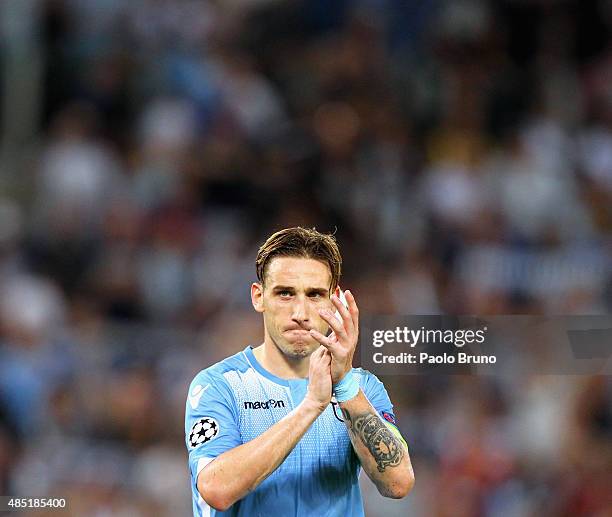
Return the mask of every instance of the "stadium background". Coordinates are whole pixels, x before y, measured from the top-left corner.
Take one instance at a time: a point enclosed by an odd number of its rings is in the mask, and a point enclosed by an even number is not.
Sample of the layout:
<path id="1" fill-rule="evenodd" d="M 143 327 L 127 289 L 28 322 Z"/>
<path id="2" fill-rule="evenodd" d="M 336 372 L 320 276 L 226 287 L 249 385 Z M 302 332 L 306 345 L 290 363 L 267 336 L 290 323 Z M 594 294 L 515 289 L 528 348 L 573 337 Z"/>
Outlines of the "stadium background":
<path id="1" fill-rule="evenodd" d="M 605 1 L 505 0 L 322 1 L 6 0 L 0 4 L 0 322 L 0 494 L 66 496 L 78 516 L 190 515 L 190 497 L 182 428 L 187 383 L 198 370 L 260 338 L 262 326 L 247 297 L 257 245 L 273 229 L 299 224 L 336 232 L 345 258 L 343 285 L 354 291 L 363 312 L 400 314 L 609 314 L 612 308 L 612 85 L 611 4 Z M 370 516 L 610 516 L 612 384 L 609 377 L 526 376 L 517 370 L 511 378 L 413 376 L 384 378 L 412 454 L 417 480 L 415 491 L 404 501 L 381 500 L 368 482 L 363 485 L 367 511 Z"/>

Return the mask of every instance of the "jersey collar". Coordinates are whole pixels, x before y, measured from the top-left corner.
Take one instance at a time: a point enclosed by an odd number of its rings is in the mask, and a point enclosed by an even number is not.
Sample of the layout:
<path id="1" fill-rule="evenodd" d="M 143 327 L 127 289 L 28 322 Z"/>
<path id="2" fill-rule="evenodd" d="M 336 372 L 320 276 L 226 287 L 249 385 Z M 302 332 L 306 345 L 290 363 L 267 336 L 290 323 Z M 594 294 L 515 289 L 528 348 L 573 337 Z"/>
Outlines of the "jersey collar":
<path id="1" fill-rule="evenodd" d="M 266 378 L 277 384 L 288 387 L 291 387 L 292 384 L 299 383 L 307 382 L 307 379 L 292 379 L 290 380 L 281 378 L 275 375 L 268 371 L 259 363 L 254 355 L 252 346 L 248 345 L 243 351 L 248 361 L 253 368 L 260 374 Z"/>

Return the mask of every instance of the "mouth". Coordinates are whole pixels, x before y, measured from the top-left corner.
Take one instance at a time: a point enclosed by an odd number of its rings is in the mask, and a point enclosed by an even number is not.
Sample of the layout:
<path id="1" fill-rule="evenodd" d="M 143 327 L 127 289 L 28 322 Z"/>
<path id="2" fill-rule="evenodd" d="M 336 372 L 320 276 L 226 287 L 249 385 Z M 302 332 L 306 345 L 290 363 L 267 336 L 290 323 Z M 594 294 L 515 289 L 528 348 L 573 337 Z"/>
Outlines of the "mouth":
<path id="1" fill-rule="evenodd" d="M 290 334 L 303 336 L 310 335 L 309 330 L 303 329 L 299 328 L 301 329 L 289 329 L 285 331 L 285 332 Z"/>

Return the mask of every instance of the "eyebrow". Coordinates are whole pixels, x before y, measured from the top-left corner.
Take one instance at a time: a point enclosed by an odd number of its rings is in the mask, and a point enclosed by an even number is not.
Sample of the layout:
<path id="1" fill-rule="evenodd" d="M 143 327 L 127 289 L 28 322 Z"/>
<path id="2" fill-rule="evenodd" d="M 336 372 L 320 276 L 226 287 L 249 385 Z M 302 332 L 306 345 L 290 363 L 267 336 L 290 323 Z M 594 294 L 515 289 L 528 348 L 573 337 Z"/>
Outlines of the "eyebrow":
<path id="1" fill-rule="evenodd" d="M 330 293 L 328 289 L 320 287 L 311 287 L 306 289 L 307 294 L 315 293 L 323 295 Z M 295 287 L 279 285 L 272 288 L 273 292 L 288 291 L 295 291 Z"/>

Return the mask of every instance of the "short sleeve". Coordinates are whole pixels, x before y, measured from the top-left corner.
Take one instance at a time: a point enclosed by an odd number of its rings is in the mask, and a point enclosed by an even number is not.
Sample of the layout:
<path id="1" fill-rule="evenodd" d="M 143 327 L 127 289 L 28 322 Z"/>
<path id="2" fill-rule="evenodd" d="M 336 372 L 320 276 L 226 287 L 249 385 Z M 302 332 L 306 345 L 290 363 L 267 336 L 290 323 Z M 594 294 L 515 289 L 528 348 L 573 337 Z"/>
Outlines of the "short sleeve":
<path id="1" fill-rule="evenodd" d="M 205 370 L 197 375 L 190 385 L 186 403 L 185 424 L 185 440 L 189 456 L 189 466 L 192 477 L 195 481 L 200 471 L 207 463 L 221 454 L 243 443 L 242 442 L 237 420 L 237 414 L 231 390 L 222 376 Z"/>
<path id="2" fill-rule="evenodd" d="M 361 386 L 364 393 L 372 405 L 383 419 L 396 426 L 396 422 L 392 404 L 383 383 L 373 374 L 363 369 Z"/>

